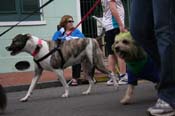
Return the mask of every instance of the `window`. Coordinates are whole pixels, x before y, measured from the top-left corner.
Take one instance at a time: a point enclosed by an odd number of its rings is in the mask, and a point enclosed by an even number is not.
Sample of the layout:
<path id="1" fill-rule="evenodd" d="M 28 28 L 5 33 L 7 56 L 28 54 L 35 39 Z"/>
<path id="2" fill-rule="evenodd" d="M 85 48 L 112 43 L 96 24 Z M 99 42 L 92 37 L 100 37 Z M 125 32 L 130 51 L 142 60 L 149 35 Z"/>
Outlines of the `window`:
<path id="1" fill-rule="evenodd" d="M 40 4 L 40 0 L 1 0 L 0 9 L 0 22 L 15 21 L 19 21 L 23 19 L 25 17 L 30 15 L 34 11 L 39 8 Z M 41 14 L 39 10 L 38 12 L 37 12 L 33 15 L 24 21 L 39 21 L 41 20 L 41 16 L 40 16 Z"/>

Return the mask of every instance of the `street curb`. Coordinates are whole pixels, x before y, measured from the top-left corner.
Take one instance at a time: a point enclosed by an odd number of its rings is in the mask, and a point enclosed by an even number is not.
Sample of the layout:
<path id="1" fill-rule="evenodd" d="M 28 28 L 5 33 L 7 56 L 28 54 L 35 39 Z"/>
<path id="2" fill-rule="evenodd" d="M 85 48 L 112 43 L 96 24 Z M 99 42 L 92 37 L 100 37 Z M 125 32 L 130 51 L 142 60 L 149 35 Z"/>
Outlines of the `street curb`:
<path id="1" fill-rule="evenodd" d="M 54 80 L 56 81 L 41 82 L 40 82 L 36 85 L 35 89 L 41 89 L 55 87 L 61 87 L 62 85 L 60 81 L 58 80 Z M 8 92 L 14 92 L 23 91 L 27 91 L 30 85 L 28 84 L 24 85 L 20 85 L 14 86 L 4 87 L 5 91 Z M 104 82 L 106 82 L 108 79 L 108 77 L 104 76 L 100 77 L 95 77 L 97 83 Z M 81 81 L 79 85 L 80 85 L 89 84 L 86 82 Z M 66 81 L 69 82 L 69 81 L 70 80 Z"/>

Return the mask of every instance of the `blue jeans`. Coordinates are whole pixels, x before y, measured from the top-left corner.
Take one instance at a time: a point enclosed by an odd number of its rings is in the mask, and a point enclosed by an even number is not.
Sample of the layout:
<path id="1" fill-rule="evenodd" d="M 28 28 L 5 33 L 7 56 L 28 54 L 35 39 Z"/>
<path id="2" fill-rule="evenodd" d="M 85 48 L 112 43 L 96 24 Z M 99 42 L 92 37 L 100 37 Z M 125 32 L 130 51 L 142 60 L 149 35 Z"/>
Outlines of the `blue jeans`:
<path id="1" fill-rule="evenodd" d="M 130 25 L 131 33 L 134 39 L 140 43 L 160 69 L 160 80 L 158 92 L 158 97 L 169 103 L 174 109 L 175 107 L 175 0 L 132 0 L 131 3 L 131 10 Z"/>

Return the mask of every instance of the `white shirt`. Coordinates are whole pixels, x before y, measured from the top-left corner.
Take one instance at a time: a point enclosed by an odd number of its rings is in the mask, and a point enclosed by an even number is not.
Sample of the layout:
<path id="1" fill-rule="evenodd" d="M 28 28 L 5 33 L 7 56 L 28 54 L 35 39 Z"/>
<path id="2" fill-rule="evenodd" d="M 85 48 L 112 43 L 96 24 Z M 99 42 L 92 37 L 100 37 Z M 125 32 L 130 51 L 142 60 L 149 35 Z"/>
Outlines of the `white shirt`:
<path id="1" fill-rule="evenodd" d="M 113 30 L 111 29 L 117 28 L 119 27 L 117 22 L 114 17 L 113 17 L 109 7 L 109 2 L 112 0 L 101 0 L 103 11 L 103 24 L 106 31 Z M 122 4 L 121 0 L 114 0 L 117 8 L 118 12 L 123 24 L 124 24 L 124 17 L 125 17 L 123 4 Z"/>

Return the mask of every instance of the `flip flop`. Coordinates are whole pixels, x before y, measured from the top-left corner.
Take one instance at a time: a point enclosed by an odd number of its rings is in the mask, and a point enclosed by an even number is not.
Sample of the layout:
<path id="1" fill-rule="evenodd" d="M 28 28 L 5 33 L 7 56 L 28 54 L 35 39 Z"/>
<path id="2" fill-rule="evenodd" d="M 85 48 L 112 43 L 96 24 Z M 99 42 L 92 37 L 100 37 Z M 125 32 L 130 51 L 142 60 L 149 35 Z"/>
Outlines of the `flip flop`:
<path id="1" fill-rule="evenodd" d="M 77 80 L 72 80 L 71 85 L 72 86 L 77 86 L 78 84 Z"/>

